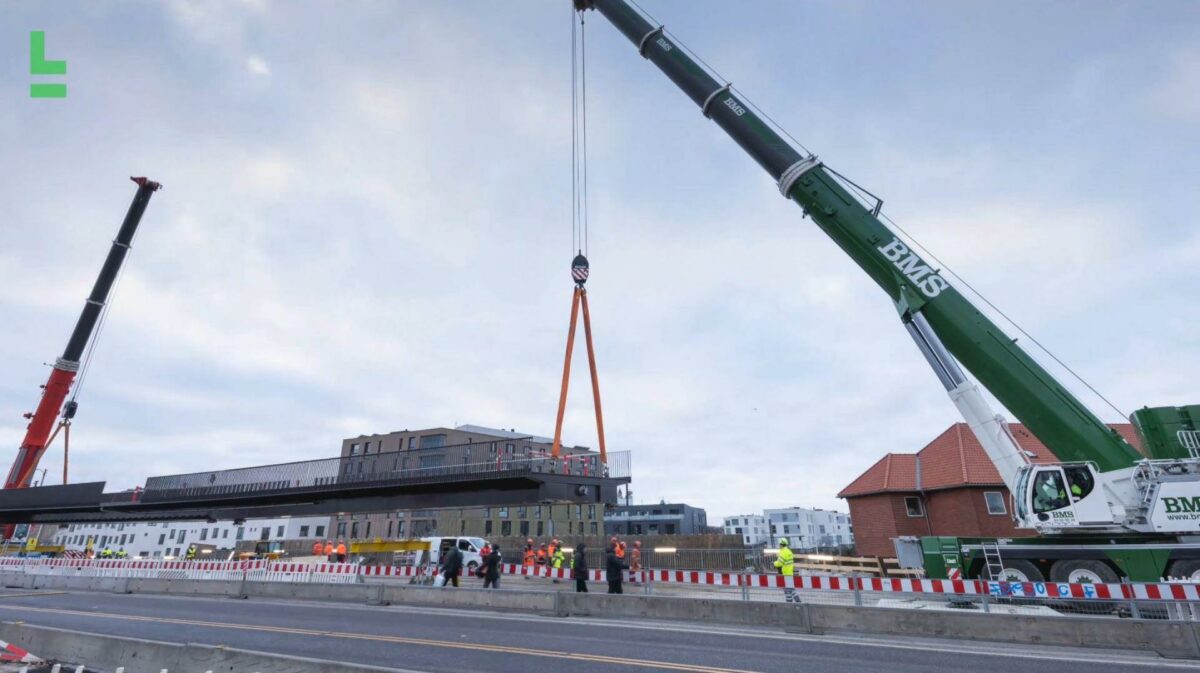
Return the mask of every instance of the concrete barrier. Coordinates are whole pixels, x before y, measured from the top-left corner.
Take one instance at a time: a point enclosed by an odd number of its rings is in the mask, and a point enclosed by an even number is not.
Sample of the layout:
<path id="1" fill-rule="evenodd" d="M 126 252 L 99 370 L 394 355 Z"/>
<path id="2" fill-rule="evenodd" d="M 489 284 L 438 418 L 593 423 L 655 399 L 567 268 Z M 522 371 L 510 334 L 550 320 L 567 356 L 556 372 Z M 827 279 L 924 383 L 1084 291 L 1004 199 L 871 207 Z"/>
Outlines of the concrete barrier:
<path id="1" fill-rule="evenodd" d="M 796 604 L 673 597 L 557 592 L 555 612 L 560 617 L 584 616 L 640 618 L 716 623 L 781 627 L 789 631 L 812 632 L 809 605 Z"/>
<path id="2" fill-rule="evenodd" d="M 450 607 L 481 608 L 535 612 L 551 615 L 556 614 L 556 598 L 560 592 L 506 590 L 502 591 L 464 588 L 448 589 L 410 585 L 394 585 L 382 587 L 382 602 L 394 604 L 420 605 Z"/>
<path id="3" fill-rule="evenodd" d="M 125 591 L 129 593 L 149 593 L 182 595 L 221 596 L 240 597 L 244 595 L 242 581 L 228 580 L 183 580 L 161 579 L 131 578 L 126 581 Z"/>
<path id="4" fill-rule="evenodd" d="M 0 639 L 18 645 L 44 659 L 110 670 L 123 666 L 127 673 L 158 673 L 164 669 L 171 673 L 190 673 L 194 671 L 252 671 L 262 673 L 395 673 L 394 669 L 358 665 L 232 648 L 188 643 L 184 644 L 104 635 L 10 622 L 0 622 Z"/>
<path id="5" fill-rule="evenodd" d="M 374 604 L 396 604 L 510 610 L 557 615 L 655 619 L 774 627 L 801 633 L 852 632 L 981 640 L 1014 643 L 1151 650 L 1167 657 L 1200 659 L 1200 623 L 1156 620 L 1104 619 L 1057 616 L 988 614 L 966 611 L 900 609 L 657 596 L 509 590 L 449 589 L 399 584 L 325 584 L 203 580 L 175 580 L 1 575 L 4 585 L 28 589 L 54 589 L 313 600 Z"/>

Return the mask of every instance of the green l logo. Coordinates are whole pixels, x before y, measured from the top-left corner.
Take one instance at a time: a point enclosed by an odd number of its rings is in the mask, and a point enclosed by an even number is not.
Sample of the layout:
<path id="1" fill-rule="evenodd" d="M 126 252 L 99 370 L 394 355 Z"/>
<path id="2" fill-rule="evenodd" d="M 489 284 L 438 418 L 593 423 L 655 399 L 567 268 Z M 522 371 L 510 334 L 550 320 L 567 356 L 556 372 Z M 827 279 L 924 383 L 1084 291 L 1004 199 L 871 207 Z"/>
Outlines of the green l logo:
<path id="1" fill-rule="evenodd" d="M 67 65 L 65 60 L 53 61 L 45 59 L 45 36 L 44 31 L 30 31 L 30 75 L 43 75 L 60 76 L 66 74 Z M 67 94 L 66 84 L 31 83 L 30 88 L 30 97 L 35 98 L 65 98 Z"/>

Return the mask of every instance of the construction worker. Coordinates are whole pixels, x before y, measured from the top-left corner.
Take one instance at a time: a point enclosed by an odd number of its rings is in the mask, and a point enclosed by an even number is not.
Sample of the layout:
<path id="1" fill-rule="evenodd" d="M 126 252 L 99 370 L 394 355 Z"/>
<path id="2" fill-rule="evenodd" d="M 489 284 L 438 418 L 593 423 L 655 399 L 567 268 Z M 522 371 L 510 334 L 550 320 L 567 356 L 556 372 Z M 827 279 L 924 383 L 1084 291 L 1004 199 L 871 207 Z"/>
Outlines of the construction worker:
<path id="1" fill-rule="evenodd" d="M 606 551 L 605 562 L 606 579 L 608 583 L 608 594 L 623 594 L 622 585 L 623 573 L 628 567 L 621 558 L 617 556 L 617 546 L 611 543 Z"/>
<path id="2" fill-rule="evenodd" d="M 336 550 L 337 558 L 337 563 L 345 563 L 347 556 L 347 549 L 344 540 L 339 540 Z"/>
<path id="3" fill-rule="evenodd" d="M 639 580 L 639 574 L 642 569 L 642 554 L 640 541 L 634 541 L 630 556 L 631 582 L 636 584 Z"/>
<path id="4" fill-rule="evenodd" d="M 794 555 L 791 549 L 787 538 L 781 537 L 779 540 L 779 549 L 773 565 L 785 579 L 786 582 L 792 582 L 791 578 L 794 574 Z M 800 602 L 799 597 L 795 595 L 795 590 L 793 586 L 785 586 L 784 590 L 785 602 Z"/>
<path id="5" fill-rule="evenodd" d="M 124 559 L 128 557 L 128 553 L 122 548 L 116 552 L 116 558 L 120 559 Z"/>
<path id="6" fill-rule="evenodd" d="M 109 559 L 113 557 L 113 552 L 107 546 L 100 552 L 100 558 L 105 559 Z"/>
<path id="7" fill-rule="evenodd" d="M 189 545 L 189 546 L 186 552 L 185 558 L 189 561 L 195 560 L 197 552 L 195 545 Z"/>
<path id="8" fill-rule="evenodd" d="M 483 557 L 482 576 L 484 580 L 484 588 L 498 589 L 501 570 L 501 566 L 502 558 L 498 543 L 497 545 L 489 545 L 487 555 Z"/>
<path id="9" fill-rule="evenodd" d="M 555 537 L 551 542 L 548 547 L 548 556 L 552 559 L 556 551 L 560 546 L 559 540 Z"/>
<path id="10" fill-rule="evenodd" d="M 536 554 L 533 545 L 533 541 L 531 538 L 526 540 L 526 546 L 524 550 L 522 558 L 523 574 L 524 578 L 528 580 L 534 569 Z"/>
<path id="11" fill-rule="evenodd" d="M 626 547 L 624 542 L 618 540 L 616 543 L 616 550 L 617 558 L 624 562 L 626 554 Z"/>
<path id="12" fill-rule="evenodd" d="M 334 556 L 335 550 L 332 540 L 328 539 L 325 543 L 323 550 L 323 554 L 325 557 L 327 562 L 332 562 L 336 560 Z"/>
<path id="13" fill-rule="evenodd" d="M 312 550 L 312 554 L 314 557 L 318 557 L 322 556 L 324 549 L 324 544 L 319 540 L 315 540 Z"/>
<path id="14" fill-rule="evenodd" d="M 550 558 L 551 568 L 556 571 L 561 570 L 565 561 L 565 555 L 561 548 L 561 547 L 556 546 L 554 551 Z M 553 576 L 552 582 L 556 584 L 560 582 L 557 571 Z"/>
<path id="15" fill-rule="evenodd" d="M 547 552 L 547 545 L 543 542 L 539 547 L 536 553 L 536 563 L 539 569 L 546 567 L 548 559 Z"/>
<path id="16" fill-rule="evenodd" d="M 574 550 L 571 562 L 571 565 L 576 585 L 576 592 L 580 592 L 584 593 L 588 592 L 587 584 L 588 574 L 588 568 L 586 556 L 586 546 L 584 542 L 578 542 Z"/>

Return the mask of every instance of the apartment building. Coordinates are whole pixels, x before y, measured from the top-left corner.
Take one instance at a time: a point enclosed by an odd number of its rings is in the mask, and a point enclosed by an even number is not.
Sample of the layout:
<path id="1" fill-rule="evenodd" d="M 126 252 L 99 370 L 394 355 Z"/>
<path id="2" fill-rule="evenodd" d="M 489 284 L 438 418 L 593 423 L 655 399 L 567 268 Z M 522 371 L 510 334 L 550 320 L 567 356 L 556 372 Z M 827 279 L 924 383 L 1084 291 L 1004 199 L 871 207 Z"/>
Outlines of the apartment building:
<path id="1" fill-rule="evenodd" d="M 741 537 L 745 546 L 759 546 L 770 544 L 770 529 L 767 517 L 762 515 L 748 514 L 726 517 L 723 521 L 723 532 L 727 535 L 737 535 Z"/>
<path id="2" fill-rule="evenodd" d="M 61 544 L 70 550 L 84 551 L 90 538 L 93 542 L 93 549 L 98 554 L 106 548 L 114 552 L 123 550 L 132 558 L 182 558 L 190 544 L 214 547 L 213 555 L 223 558 L 233 551 L 238 542 L 244 540 L 324 539 L 328 532 L 328 517 L 320 516 L 248 520 L 238 523 L 228 521 L 214 522 L 198 521 L 115 523 L 80 523 L 61 525 L 53 537 L 53 544 Z M 44 526 L 39 535 L 45 535 L 50 526 Z"/>

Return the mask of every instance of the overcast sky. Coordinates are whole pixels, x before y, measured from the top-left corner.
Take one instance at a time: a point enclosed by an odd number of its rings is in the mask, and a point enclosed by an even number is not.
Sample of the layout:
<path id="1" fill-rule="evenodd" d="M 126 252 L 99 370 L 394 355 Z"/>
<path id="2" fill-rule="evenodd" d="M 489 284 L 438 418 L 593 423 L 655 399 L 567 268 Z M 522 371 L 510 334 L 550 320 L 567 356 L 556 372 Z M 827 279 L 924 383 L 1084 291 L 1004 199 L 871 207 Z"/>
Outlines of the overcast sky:
<path id="1" fill-rule="evenodd" d="M 469 423 L 552 434 L 570 299 L 570 20 L 567 0 L 508 2 L 7 2 L 0 10 L 0 444 L 14 454 L 48 368 L 62 348 L 135 189 L 126 176 L 147 175 L 166 184 L 147 211 L 83 390 L 72 443 L 71 481 L 107 480 L 110 489 L 133 486 L 149 475 L 332 456 L 348 435 Z M 643 0 L 643 6 L 827 163 L 885 199 L 885 211 L 1110 398 L 1119 408 L 1200 402 L 1200 232 L 1195 211 L 1200 175 L 1200 4 L 1192 2 L 742 2 Z M 903 329 L 887 297 L 777 190 L 775 184 L 601 17 L 588 15 L 592 279 L 589 284 L 609 449 L 633 451 L 635 501 L 681 500 L 722 516 L 782 506 L 846 507 L 835 493 L 887 451 L 916 451 L 958 416 Z M 47 57 L 68 61 L 66 100 L 29 99 L 28 32 L 47 33 Z M 585 359 L 579 348 L 566 428 L 567 441 L 596 446 Z M 45 458 L 51 484 L 61 475 L 61 447 Z M 1106 421 L 1121 417 L 1087 397 Z"/>

